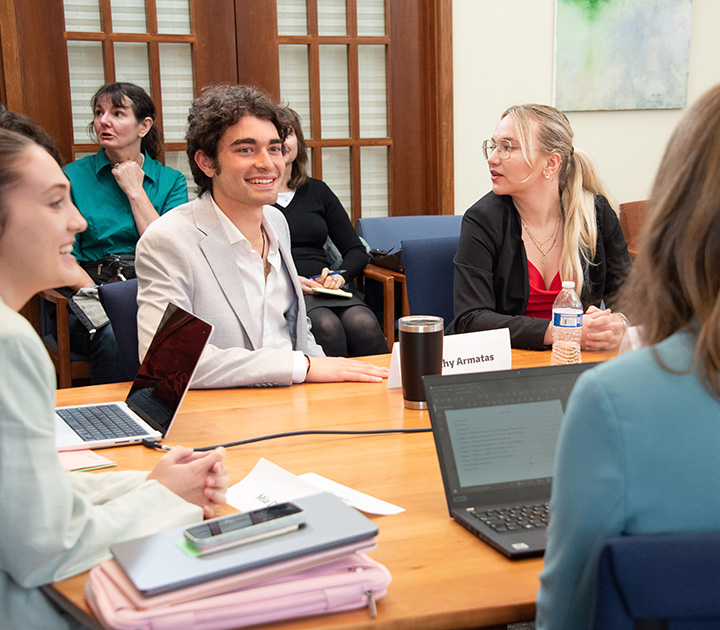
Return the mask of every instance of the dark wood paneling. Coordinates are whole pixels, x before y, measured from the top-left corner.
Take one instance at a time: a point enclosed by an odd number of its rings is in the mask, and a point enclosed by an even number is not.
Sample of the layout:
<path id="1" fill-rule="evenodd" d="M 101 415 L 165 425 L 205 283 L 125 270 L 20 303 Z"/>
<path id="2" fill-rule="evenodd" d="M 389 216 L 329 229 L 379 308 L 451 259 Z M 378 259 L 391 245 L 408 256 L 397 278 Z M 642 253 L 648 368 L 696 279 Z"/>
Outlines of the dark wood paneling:
<path id="1" fill-rule="evenodd" d="M 236 53 L 235 24 L 235 9 L 234 0 L 212 0 L 211 11 L 204 8 L 208 6 L 206 2 L 193 3 L 194 9 L 193 21 L 197 42 L 194 52 L 195 74 L 195 91 L 198 96 L 203 87 L 214 84 L 227 83 L 234 83 L 238 81 L 238 73 Z"/>
<path id="2" fill-rule="evenodd" d="M 277 39 L 277 13 L 276 0 L 235 0 L 236 14 L 235 24 L 236 24 L 238 79 L 239 83 L 260 87 L 276 99 L 280 99 L 279 58 Z"/>
<path id="3" fill-rule="evenodd" d="M 451 0 L 438 0 L 418 3 L 414 0 L 390 0 L 391 14 L 391 55 L 390 110 L 393 143 L 390 160 L 391 193 L 390 214 L 395 216 L 425 214 L 453 214 L 453 174 L 452 47 Z"/>
<path id="4" fill-rule="evenodd" d="M 70 91 L 68 76 L 68 67 L 63 30 L 64 18 L 62 0 L 18 0 L 15 4 L 22 99 L 22 112 L 37 120 L 54 138 L 63 157 L 67 159 L 71 156 L 72 133 Z"/>

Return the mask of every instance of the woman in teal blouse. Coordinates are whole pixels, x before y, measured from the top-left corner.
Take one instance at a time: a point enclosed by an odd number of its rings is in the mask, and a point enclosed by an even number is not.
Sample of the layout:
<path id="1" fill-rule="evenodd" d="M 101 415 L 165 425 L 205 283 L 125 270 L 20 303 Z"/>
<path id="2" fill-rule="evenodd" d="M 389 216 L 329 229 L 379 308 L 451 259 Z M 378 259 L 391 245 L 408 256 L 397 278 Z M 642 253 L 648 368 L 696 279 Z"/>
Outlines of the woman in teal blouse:
<path id="1" fill-rule="evenodd" d="M 96 137 L 100 150 L 94 155 L 83 158 L 66 166 L 64 170 L 72 186 L 72 200 L 87 222 L 89 228 L 77 236 L 73 253 L 79 263 L 76 282 L 71 287 L 74 291 L 110 280 L 121 267 L 122 277 L 134 278 L 134 255 L 137 241 L 150 223 L 172 208 L 188 201 L 186 180 L 179 171 L 163 165 L 156 159 L 161 149 L 162 137 L 154 122 L 156 112 L 152 99 L 142 88 L 133 84 L 116 82 L 103 85 L 92 98 L 93 118 L 88 130 Z M 91 382 L 96 384 L 131 379 L 133 374 L 124 374 L 114 335 L 110 323 L 91 334 L 84 325 L 71 313 L 71 349 L 90 357 Z M 111 262 L 121 256 L 118 263 Z"/>
<path id="2" fill-rule="evenodd" d="M 720 290 L 720 84 L 701 97 L 685 115 L 669 141 L 654 184 L 639 252 L 619 299 L 632 322 L 641 327 L 645 347 L 596 367 L 581 375 L 571 395 L 558 441 L 547 548 L 537 603 L 537 630 L 581 630 L 590 628 L 598 558 L 603 544 L 611 537 L 635 534 L 718 531 L 720 524 Z"/>
<path id="3" fill-rule="evenodd" d="M 72 198 L 88 224 L 88 229 L 77 237 L 74 254 L 84 267 L 90 267 L 108 254 L 134 254 L 137 241 L 149 224 L 164 213 L 188 200 L 186 180 L 181 173 L 156 161 L 162 144 L 161 131 L 154 125 L 155 107 L 151 98 L 141 87 L 128 83 L 108 83 L 100 88 L 91 100 L 94 116 L 89 129 L 97 139 L 100 149 L 97 153 L 67 165 L 64 170 L 72 185 Z"/>

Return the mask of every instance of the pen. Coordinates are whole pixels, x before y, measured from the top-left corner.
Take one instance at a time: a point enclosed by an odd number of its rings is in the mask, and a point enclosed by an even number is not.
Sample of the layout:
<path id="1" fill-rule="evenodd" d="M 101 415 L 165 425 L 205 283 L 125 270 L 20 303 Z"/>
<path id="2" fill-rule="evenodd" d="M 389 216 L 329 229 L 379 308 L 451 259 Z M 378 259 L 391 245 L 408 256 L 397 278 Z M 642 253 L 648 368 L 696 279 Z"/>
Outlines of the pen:
<path id="1" fill-rule="evenodd" d="M 331 271 L 327 276 L 340 274 L 345 272 L 347 270 L 341 269 L 339 270 Z M 320 278 L 322 274 L 318 275 L 316 275 L 309 278 L 312 280 L 316 280 Z"/>

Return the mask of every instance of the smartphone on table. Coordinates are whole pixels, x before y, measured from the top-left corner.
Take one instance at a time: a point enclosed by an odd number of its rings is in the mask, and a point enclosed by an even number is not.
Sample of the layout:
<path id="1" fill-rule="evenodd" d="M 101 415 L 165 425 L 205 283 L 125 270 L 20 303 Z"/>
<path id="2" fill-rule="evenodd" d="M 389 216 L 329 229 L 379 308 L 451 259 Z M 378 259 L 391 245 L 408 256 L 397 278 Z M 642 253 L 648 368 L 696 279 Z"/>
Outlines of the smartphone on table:
<path id="1" fill-rule="evenodd" d="M 187 528 L 184 532 L 185 537 L 201 554 L 205 554 L 223 550 L 233 547 L 294 531 L 305 523 L 305 510 L 294 503 L 286 502 L 264 508 L 242 513 L 228 515 L 210 519 Z"/>

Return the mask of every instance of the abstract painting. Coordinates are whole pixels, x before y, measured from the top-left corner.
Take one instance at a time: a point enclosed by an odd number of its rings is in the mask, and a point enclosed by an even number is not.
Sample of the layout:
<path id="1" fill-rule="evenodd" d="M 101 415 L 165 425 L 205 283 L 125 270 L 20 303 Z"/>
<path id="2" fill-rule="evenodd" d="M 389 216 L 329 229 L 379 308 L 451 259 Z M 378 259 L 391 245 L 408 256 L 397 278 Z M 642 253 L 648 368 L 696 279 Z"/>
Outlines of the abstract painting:
<path id="1" fill-rule="evenodd" d="M 556 0 L 555 76 L 554 80 L 555 106 L 564 111 L 681 108 L 686 107 L 689 64 L 691 0 Z"/>

